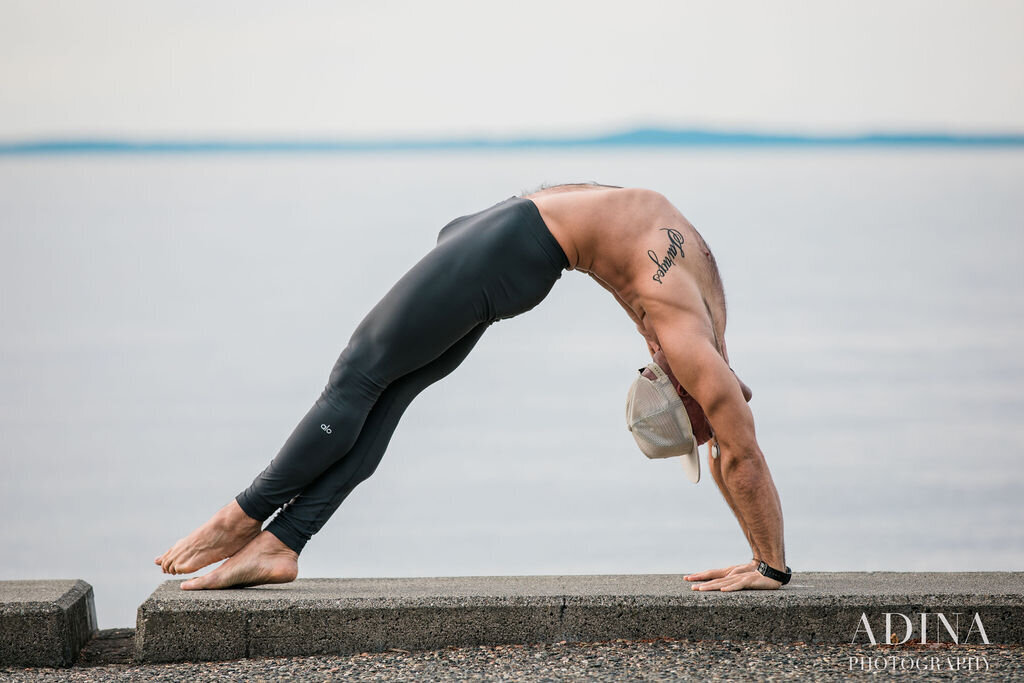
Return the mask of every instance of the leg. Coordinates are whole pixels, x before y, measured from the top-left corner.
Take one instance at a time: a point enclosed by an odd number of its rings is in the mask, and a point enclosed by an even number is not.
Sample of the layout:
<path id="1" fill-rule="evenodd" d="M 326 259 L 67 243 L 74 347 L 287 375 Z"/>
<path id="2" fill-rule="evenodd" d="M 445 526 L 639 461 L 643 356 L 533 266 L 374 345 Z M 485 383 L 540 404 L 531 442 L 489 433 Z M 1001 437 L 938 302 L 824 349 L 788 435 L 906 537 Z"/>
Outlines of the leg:
<path id="1" fill-rule="evenodd" d="M 468 278 L 458 264 L 466 256 L 460 244 L 449 241 L 436 247 L 399 281 L 362 321 L 336 363 L 324 392 L 293 432 L 281 450 L 269 465 L 235 500 L 248 516 L 262 521 L 300 494 L 333 465 L 343 459 L 359 438 L 368 415 L 389 386 L 433 362 L 480 324 L 491 322 L 487 293 L 480 277 Z"/>
<path id="2" fill-rule="evenodd" d="M 321 474 L 344 457 L 358 439 L 368 415 L 388 386 L 432 362 L 480 324 L 489 322 L 485 283 L 478 278 L 464 279 L 465 273 L 456 266 L 466 251 L 450 240 L 434 249 L 406 274 L 364 319 L 336 363 L 324 392 L 293 432 L 274 460 L 233 502 L 154 561 L 167 573 L 190 573 L 232 555 L 254 538 L 263 522 L 280 507 L 295 498 Z"/>
<path id="3" fill-rule="evenodd" d="M 261 534 L 221 566 L 208 574 L 183 583 L 182 588 L 187 590 L 223 588 L 237 586 L 289 582 L 297 576 L 297 558 L 306 542 L 318 531 L 355 487 L 373 473 L 380 461 L 399 421 L 411 401 L 428 386 L 449 374 L 464 360 L 489 325 L 481 324 L 429 365 L 395 382 L 385 390 L 366 419 L 357 442 L 346 456 L 323 473 L 301 494 L 285 506 Z"/>
<path id="4" fill-rule="evenodd" d="M 285 506 L 266 528 L 298 554 L 309 539 L 319 530 L 356 486 L 374 473 L 403 414 L 414 398 L 426 388 L 449 374 L 464 360 L 488 327 L 486 323 L 478 326 L 430 364 L 392 384 L 380 397 L 364 424 L 358 440 L 346 457 L 327 470 L 296 498 Z"/>
<path id="5" fill-rule="evenodd" d="M 216 516 L 155 561 L 168 573 L 188 573 L 227 556 L 242 546 L 277 509 L 296 498 L 355 445 L 372 409 L 388 387 L 431 363 L 479 325 L 520 314 L 541 302 L 568 263 L 556 240 L 551 236 L 534 204 L 528 200 L 508 200 L 472 216 L 462 218 L 445 228 L 437 246 L 401 278 L 360 324 L 335 366 L 326 389 L 269 466 L 224 511 L 239 529 L 218 541 Z"/>
<path id="6" fill-rule="evenodd" d="M 428 365 L 480 324 L 514 316 L 531 309 L 544 298 L 569 263 L 532 201 L 519 199 L 505 201 L 472 216 L 461 218 L 443 229 L 436 247 L 402 277 L 361 323 L 334 368 L 324 394 L 299 425 L 277 457 L 236 500 L 248 516 L 262 521 L 304 491 L 312 482 L 347 453 L 359 437 L 364 421 L 383 391 L 394 382 Z"/>

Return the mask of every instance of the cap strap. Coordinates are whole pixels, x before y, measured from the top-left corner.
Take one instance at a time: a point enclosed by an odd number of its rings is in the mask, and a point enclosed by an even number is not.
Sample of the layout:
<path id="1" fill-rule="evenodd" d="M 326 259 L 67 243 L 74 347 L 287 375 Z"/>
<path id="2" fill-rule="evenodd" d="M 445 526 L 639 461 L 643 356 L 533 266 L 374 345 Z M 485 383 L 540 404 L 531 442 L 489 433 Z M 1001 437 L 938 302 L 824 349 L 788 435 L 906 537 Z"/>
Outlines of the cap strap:
<path id="1" fill-rule="evenodd" d="M 656 375 L 659 380 L 667 379 L 667 375 L 657 362 L 652 362 L 644 368 L 640 369 L 641 374 L 644 369 L 650 369 Z"/>

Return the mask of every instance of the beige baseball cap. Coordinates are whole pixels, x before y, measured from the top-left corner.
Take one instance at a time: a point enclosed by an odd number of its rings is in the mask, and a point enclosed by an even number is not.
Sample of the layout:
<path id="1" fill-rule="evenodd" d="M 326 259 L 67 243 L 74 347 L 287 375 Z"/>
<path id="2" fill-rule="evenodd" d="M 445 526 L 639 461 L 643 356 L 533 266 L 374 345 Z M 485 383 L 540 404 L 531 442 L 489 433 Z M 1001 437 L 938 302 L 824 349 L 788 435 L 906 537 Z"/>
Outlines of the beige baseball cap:
<path id="1" fill-rule="evenodd" d="M 641 451 L 649 458 L 654 459 L 681 456 L 684 469 L 691 482 L 697 483 L 700 478 L 699 445 L 695 437 L 687 411 L 667 374 L 657 363 L 652 362 L 640 370 L 640 374 L 630 387 L 626 405 L 626 417 L 627 425 Z M 642 374 L 648 369 L 656 379 L 650 379 Z"/>

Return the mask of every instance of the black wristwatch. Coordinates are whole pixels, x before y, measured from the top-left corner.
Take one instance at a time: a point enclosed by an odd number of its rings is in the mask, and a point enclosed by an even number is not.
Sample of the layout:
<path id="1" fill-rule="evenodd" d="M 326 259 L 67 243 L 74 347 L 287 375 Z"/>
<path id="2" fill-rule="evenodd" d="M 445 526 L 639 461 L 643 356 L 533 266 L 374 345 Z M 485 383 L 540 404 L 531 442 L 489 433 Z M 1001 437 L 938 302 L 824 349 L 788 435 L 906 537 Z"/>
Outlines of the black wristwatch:
<path id="1" fill-rule="evenodd" d="M 785 573 L 771 567 L 765 562 L 762 560 L 758 562 L 757 571 L 764 576 L 779 581 L 782 585 L 786 585 L 791 579 L 792 575 L 792 571 L 787 565 Z"/>

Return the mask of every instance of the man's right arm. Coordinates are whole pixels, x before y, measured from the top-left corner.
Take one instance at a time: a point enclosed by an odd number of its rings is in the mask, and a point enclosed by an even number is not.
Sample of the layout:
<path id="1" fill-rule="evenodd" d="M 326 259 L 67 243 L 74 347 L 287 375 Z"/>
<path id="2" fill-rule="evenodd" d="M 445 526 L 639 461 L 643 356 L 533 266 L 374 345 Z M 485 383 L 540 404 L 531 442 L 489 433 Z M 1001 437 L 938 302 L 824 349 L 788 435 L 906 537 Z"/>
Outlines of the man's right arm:
<path id="1" fill-rule="evenodd" d="M 785 568 L 781 504 L 765 460 L 756 441 L 752 414 L 744 398 L 740 383 L 708 337 L 687 324 L 686 316 L 659 306 L 647 308 L 672 371 L 683 387 L 702 407 L 714 431 L 720 447 L 719 466 L 721 470 L 716 480 L 731 506 L 757 558 L 780 570 Z M 738 573 L 704 572 L 702 577 L 715 579 L 698 587 L 703 590 L 757 588 L 776 588 L 781 584 L 749 570 Z"/>

